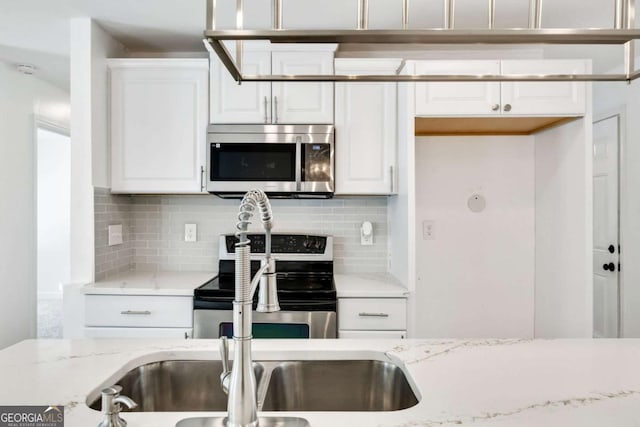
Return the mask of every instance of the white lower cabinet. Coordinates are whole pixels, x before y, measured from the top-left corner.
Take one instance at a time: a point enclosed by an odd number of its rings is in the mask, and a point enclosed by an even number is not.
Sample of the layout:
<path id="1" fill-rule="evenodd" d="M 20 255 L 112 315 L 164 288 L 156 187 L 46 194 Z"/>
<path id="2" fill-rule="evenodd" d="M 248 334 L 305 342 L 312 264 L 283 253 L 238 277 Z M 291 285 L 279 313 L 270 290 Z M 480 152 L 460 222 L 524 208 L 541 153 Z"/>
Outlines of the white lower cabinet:
<path id="1" fill-rule="evenodd" d="M 406 298 L 339 298 L 338 305 L 338 320 L 339 338 L 406 338 Z"/>
<path id="2" fill-rule="evenodd" d="M 193 299 L 189 296 L 153 296 L 99 295 L 85 295 L 85 336 L 91 337 L 190 337 L 193 324 Z"/>
<path id="3" fill-rule="evenodd" d="M 406 339 L 406 331 L 402 330 L 403 331 L 358 331 L 340 330 L 338 338 L 353 339 Z"/>
<path id="4" fill-rule="evenodd" d="M 193 328 L 120 328 L 98 327 L 86 327 L 84 330 L 84 334 L 86 338 L 180 338 L 187 339 L 193 337 Z"/>

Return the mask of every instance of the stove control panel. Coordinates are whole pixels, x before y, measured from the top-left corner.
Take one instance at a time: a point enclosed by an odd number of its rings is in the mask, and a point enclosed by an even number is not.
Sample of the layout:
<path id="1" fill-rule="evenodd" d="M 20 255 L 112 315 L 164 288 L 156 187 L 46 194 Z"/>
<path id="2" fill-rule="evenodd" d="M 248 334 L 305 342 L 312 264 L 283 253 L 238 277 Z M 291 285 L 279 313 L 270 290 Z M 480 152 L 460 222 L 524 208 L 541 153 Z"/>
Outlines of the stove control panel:
<path id="1" fill-rule="evenodd" d="M 327 246 L 327 236 L 296 234 L 274 234 L 271 236 L 272 242 L 271 246 L 273 254 L 324 254 Z M 265 252 L 265 234 L 249 234 L 248 237 L 250 241 L 251 253 L 259 254 Z M 235 245 L 239 240 L 233 235 L 225 235 L 225 244 L 227 253 L 235 253 Z"/>

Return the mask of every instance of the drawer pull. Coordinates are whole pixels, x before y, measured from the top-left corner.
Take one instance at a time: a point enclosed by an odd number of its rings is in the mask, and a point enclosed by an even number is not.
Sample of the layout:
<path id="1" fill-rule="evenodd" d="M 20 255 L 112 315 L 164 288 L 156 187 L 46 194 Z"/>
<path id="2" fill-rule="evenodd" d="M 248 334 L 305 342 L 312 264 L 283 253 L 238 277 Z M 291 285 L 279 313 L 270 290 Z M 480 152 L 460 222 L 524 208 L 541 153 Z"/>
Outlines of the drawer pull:
<path id="1" fill-rule="evenodd" d="M 121 311 L 121 314 L 124 315 L 151 315 L 151 311 L 146 310 L 142 311 L 139 311 L 127 310 L 125 311 Z"/>
<path id="2" fill-rule="evenodd" d="M 361 312 L 360 314 L 359 312 L 359 317 L 382 317 L 384 318 L 389 317 L 389 314 L 385 313 L 371 313 Z"/>

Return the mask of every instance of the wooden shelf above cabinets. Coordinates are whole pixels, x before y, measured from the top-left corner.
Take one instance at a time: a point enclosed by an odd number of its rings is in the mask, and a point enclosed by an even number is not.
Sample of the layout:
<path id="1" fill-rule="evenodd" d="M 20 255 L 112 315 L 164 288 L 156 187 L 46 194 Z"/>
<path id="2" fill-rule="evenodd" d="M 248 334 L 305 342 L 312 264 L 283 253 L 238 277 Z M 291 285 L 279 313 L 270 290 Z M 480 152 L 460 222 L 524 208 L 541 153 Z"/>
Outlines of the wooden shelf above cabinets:
<path id="1" fill-rule="evenodd" d="M 581 117 L 559 117 L 457 117 L 453 118 L 433 117 L 416 117 L 415 122 L 415 136 L 442 136 L 465 135 L 530 135 L 546 129 L 572 121 Z"/>

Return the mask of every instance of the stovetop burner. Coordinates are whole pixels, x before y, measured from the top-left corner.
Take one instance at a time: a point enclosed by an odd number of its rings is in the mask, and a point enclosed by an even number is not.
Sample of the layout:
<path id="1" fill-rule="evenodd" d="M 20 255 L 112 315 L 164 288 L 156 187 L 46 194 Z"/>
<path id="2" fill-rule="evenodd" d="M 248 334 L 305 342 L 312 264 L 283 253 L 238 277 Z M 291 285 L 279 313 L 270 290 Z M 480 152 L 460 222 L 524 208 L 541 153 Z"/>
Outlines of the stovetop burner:
<path id="1" fill-rule="evenodd" d="M 272 247 L 276 261 L 278 297 L 281 307 L 293 309 L 325 309 L 334 310 L 337 303 L 337 296 L 333 276 L 333 263 L 332 240 L 331 236 L 321 236 L 298 234 L 274 234 L 272 238 Z M 225 235 L 220 237 L 220 250 L 219 275 L 194 291 L 194 307 L 203 309 L 207 308 L 218 309 L 229 307 L 235 296 L 235 244 L 237 240 L 234 235 Z M 255 276 L 260 267 L 260 258 L 264 257 L 265 242 L 264 235 L 251 233 L 251 277 Z M 257 301 L 256 294 L 253 301 Z"/>

